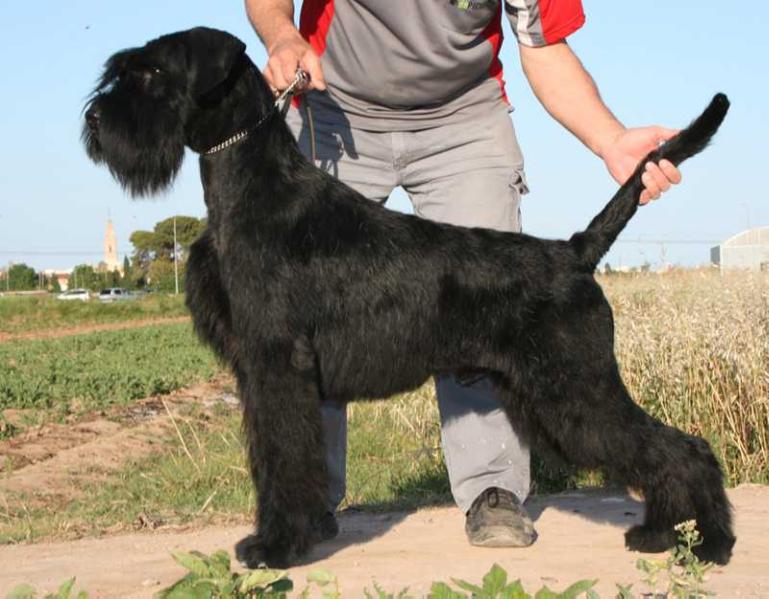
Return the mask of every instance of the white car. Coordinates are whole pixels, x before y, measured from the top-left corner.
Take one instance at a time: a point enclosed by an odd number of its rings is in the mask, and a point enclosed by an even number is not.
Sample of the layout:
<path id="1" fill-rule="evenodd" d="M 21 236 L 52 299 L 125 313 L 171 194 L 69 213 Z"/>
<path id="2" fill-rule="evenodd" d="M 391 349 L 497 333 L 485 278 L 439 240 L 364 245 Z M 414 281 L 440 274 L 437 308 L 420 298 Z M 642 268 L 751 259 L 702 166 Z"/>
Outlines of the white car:
<path id="1" fill-rule="evenodd" d="M 126 289 L 114 287 L 112 288 L 106 288 L 101 290 L 99 294 L 99 300 L 102 302 L 112 302 L 135 299 L 136 296 Z"/>
<path id="2" fill-rule="evenodd" d="M 57 295 L 56 299 L 61 300 L 71 300 L 88 301 L 90 297 L 89 291 L 85 289 L 72 289 L 61 293 Z"/>

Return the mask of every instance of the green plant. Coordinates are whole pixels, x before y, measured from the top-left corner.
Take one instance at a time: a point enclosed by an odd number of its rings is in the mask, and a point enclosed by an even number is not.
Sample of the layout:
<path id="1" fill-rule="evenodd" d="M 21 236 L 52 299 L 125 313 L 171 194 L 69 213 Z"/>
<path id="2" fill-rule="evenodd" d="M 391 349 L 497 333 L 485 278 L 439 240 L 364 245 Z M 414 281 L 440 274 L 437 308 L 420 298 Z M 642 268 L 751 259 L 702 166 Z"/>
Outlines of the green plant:
<path id="1" fill-rule="evenodd" d="M 316 584 L 321 592 L 322 599 L 341 599 L 341 594 L 337 577 L 328 571 L 319 569 L 310 572 L 307 577 L 308 586 L 304 589 L 300 595 L 301 599 L 309 599 L 310 595 L 310 584 Z"/>
<path id="2" fill-rule="evenodd" d="M 75 595 L 73 590 L 75 581 L 75 576 L 62 583 L 55 594 L 49 593 L 43 596 L 43 599 L 87 599 L 88 595 L 85 591 L 80 591 Z M 35 588 L 28 584 L 22 584 L 17 586 L 8 593 L 7 599 L 36 599 L 40 596 Z"/>
<path id="3" fill-rule="evenodd" d="M 668 595 L 680 599 L 698 599 L 713 596 L 713 592 L 706 590 L 703 585 L 706 581 L 706 574 L 713 567 L 712 563 L 702 561 L 693 553 L 693 549 L 702 543 L 702 539 L 696 527 L 696 521 L 691 520 L 678 524 L 675 528 L 679 535 L 679 542 L 670 552 L 667 560 L 649 560 L 642 558 L 637 561 L 636 566 L 645 576 L 643 580 L 650 587 L 656 589 L 658 585 L 666 583 Z"/>
<path id="4" fill-rule="evenodd" d="M 248 598 L 271 599 L 285 599 L 294 586 L 286 571 L 267 569 L 248 570 L 240 573 L 231 571 L 230 559 L 227 551 L 219 550 L 208 556 L 197 551 L 172 553 L 173 558 L 189 572 L 177 582 L 156 594 L 157 599 L 244 599 Z M 309 599 L 312 584 L 320 590 L 322 599 L 342 599 L 336 576 L 324 570 L 313 570 L 307 576 L 307 587 L 298 595 L 303 599 Z M 380 595 L 380 597 L 392 597 L 389 595 Z"/>
<path id="5" fill-rule="evenodd" d="M 374 588 L 374 592 L 369 591 L 368 588 L 364 588 L 364 596 L 368 599 L 412 599 L 411 595 L 408 594 L 408 589 L 407 587 L 396 593 L 389 593 L 379 586 L 375 581 L 373 584 Z"/>
<path id="6" fill-rule="evenodd" d="M 287 576 L 285 571 L 263 569 L 247 571 L 242 573 L 232 572 L 230 568 L 230 557 L 226 551 L 219 550 L 208 556 L 197 551 L 172 553 L 174 560 L 189 571 L 182 579 L 156 594 L 157 599 L 200 599 L 213 598 L 232 599 L 251 598 L 278 599 L 285 598 L 293 588 L 293 583 Z"/>
<path id="7" fill-rule="evenodd" d="M 76 335 L 55 339 L 15 341 L 0 344 L 0 408 L 66 408 L 67 403 L 73 401 L 85 408 L 94 408 L 172 391 L 196 381 L 212 377 L 220 368 L 211 352 L 197 341 L 189 324 L 185 323 Z"/>
<path id="8" fill-rule="evenodd" d="M 453 584 L 465 591 L 469 592 L 469 595 L 453 589 L 447 584 L 443 582 L 434 582 L 431 588 L 430 599 L 464 599 L 470 597 L 474 599 L 575 599 L 579 597 L 585 597 L 589 599 L 598 599 L 598 594 L 592 589 L 598 580 L 581 580 L 571 585 L 565 590 L 559 593 L 544 586 L 534 594 L 527 593 L 519 580 L 508 582 L 507 577 L 507 572 L 497 564 L 494 564 L 490 570 L 483 578 L 482 585 L 476 585 L 460 579 L 452 579 Z"/>
<path id="9" fill-rule="evenodd" d="M 9 422 L 5 416 L 0 411 L 0 440 L 7 439 L 12 437 L 16 434 L 18 429 L 13 423 Z"/>

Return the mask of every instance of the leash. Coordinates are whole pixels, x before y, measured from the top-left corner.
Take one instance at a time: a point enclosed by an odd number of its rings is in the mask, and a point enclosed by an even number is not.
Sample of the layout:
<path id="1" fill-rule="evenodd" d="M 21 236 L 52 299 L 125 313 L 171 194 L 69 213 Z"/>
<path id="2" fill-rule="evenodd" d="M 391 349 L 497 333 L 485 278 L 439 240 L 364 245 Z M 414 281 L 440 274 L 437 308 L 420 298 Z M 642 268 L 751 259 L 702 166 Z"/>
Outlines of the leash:
<path id="1" fill-rule="evenodd" d="M 227 148 L 247 137 L 252 132 L 260 126 L 277 111 L 284 119 L 292 99 L 298 88 L 303 88 L 309 83 L 310 79 L 308 74 L 300 68 L 297 68 L 294 79 L 290 85 L 276 98 L 272 110 L 268 111 L 256 124 L 248 128 L 237 132 L 229 138 L 203 152 L 204 155 L 211 155 Z"/>

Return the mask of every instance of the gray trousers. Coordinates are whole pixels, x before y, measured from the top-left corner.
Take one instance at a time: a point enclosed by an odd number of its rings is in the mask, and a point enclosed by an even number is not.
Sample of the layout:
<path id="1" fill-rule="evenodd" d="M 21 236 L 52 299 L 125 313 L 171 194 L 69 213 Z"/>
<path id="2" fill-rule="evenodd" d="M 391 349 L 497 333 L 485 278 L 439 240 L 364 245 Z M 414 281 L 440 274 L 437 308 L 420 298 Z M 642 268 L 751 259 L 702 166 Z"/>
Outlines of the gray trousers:
<path id="1" fill-rule="evenodd" d="M 397 186 L 403 187 L 412 202 L 415 214 L 431 220 L 465 226 L 511 231 L 520 231 L 520 198 L 527 191 L 523 169 L 523 159 L 506 106 L 501 103 L 490 110 L 485 107 L 461 121 L 421 130 L 376 132 L 351 128 L 342 111 L 325 95 L 314 93 L 303 99 L 304 107 L 289 110 L 287 121 L 306 156 L 314 155 L 316 164 L 373 201 L 384 203 Z M 466 513 L 475 499 L 486 488 L 496 486 L 512 491 L 522 503 L 529 493 L 529 448 L 515 434 L 497 398 L 495 389 L 487 377 L 462 385 L 449 375 L 436 378 L 436 389 L 441 420 L 442 446 L 455 502 Z M 329 479 L 329 509 L 334 510 L 345 497 L 347 428 L 346 406 L 337 402 L 326 401 L 322 410 Z M 314 137 L 314 154 L 310 139 Z"/>

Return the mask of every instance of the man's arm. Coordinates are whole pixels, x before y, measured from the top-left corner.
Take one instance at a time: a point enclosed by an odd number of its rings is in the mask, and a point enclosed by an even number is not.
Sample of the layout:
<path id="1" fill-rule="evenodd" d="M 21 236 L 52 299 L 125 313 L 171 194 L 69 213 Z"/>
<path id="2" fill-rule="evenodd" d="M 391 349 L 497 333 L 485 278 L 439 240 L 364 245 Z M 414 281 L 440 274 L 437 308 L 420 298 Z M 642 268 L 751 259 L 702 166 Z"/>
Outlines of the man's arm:
<path id="1" fill-rule="evenodd" d="M 286 89 L 294 79 L 297 66 L 310 75 L 309 89 L 326 89 L 319 58 L 312 48 L 301 35 L 294 25 L 294 9 L 292 0 L 245 0 L 246 11 L 252 25 L 267 49 L 268 55 L 268 62 L 264 69 L 264 75 L 269 85 L 278 90 Z"/>
<path id="2" fill-rule="evenodd" d="M 639 161 L 662 142 L 672 137 L 678 131 L 656 126 L 628 129 L 615 117 L 601 99 L 595 82 L 566 42 L 560 42 L 535 48 L 519 43 L 522 67 L 535 95 L 550 114 L 604 161 L 611 175 L 620 183 L 624 183 L 634 170 Z M 659 164 L 648 163 L 642 180 L 646 188 L 639 200 L 642 205 L 657 198 L 673 184 L 680 182 L 681 174 L 671 162 L 662 160 Z"/>

